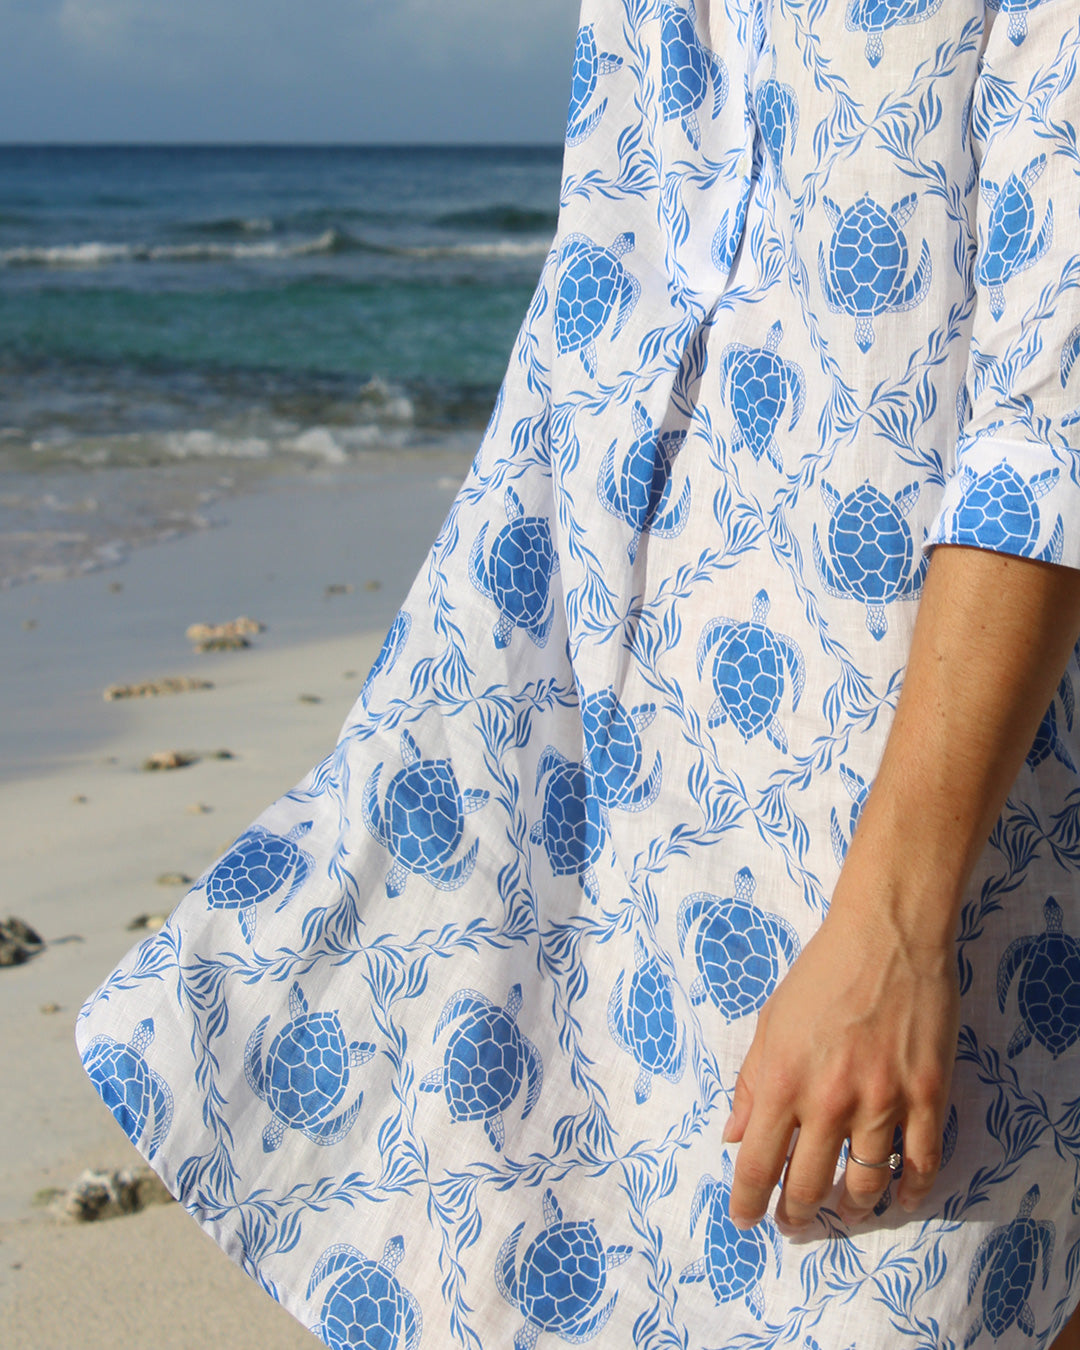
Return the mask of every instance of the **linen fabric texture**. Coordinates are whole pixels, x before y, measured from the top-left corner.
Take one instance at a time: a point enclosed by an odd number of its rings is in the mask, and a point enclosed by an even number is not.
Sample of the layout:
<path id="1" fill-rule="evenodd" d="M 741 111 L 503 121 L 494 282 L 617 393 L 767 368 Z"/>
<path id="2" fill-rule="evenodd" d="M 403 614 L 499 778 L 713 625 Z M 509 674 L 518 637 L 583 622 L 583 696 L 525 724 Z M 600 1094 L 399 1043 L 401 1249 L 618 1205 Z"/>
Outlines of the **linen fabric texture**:
<path id="1" fill-rule="evenodd" d="M 1080 752 L 1071 664 L 971 881 L 957 936 L 963 1019 L 939 1180 L 921 1212 L 905 1215 L 887 1192 L 873 1220 L 849 1232 L 828 1204 L 806 1239 L 782 1242 L 770 1219 L 742 1235 L 725 1218 L 733 1155 L 719 1140 L 758 1010 L 820 923 L 890 728 L 931 544 L 954 543 L 1080 566 L 1080 300 L 1077 6 L 1066 1 L 776 0 L 773 4 L 584 0 L 577 38 L 557 229 L 475 462 L 327 759 L 263 814 L 85 1004 L 77 1034 L 86 1069 L 117 1119 L 187 1208 L 235 1260 L 331 1347 L 504 1346 L 877 1348 L 1047 1345 L 1078 1297 L 1080 1152 Z"/>

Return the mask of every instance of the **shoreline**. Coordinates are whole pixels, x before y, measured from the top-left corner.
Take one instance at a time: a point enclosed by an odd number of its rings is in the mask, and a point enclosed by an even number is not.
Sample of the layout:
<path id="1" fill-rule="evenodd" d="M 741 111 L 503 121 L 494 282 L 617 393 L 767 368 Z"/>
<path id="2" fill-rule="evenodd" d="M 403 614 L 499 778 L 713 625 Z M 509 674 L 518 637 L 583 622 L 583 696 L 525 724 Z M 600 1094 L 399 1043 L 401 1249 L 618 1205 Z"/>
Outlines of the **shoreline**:
<path id="1" fill-rule="evenodd" d="M 385 633 L 443 520 L 471 459 L 458 452 L 431 451 L 344 470 L 316 469 L 264 479 L 243 495 L 216 503 L 207 512 L 213 527 L 138 547 L 118 566 L 76 576 L 20 584 L 0 592 L 0 696 L 17 717 L 0 717 L 0 782 L 70 765 L 79 754 L 105 742 L 124 721 L 123 704 L 106 704 L 101 696 L 106 686 L 185 675 L 210 678 L 216 657 L 194 652 L 184 633 L 191 623 L 228 621 L 245 614 L 267 625 L 252 644 L 259 651 L 378 628 Z M 253 652 L 226 653 L 229 662 L 247 660 Z"/>
<path id="2" fill-rule="evenodd" d="M 60 1221 L 33 1200 L 44 1189 L 69 1187 L 83 1170 L 133 1166 L 140 1160 L 87 1080 L 74 1050 L 74 1023 L 82 1003 L 141 935 L 127 927 L 138 915 L 168 914 L 200 873 L 270 804 L 295 784 L 332 748 L 385 634 L 441 522 L 461 476 L 428 465 L 353 478 L 320 472 L 231 503 L 226 527 L 143 549 L 114 571 L 0 593 L 0 621 L 13 678 L 0 682 L 8 701 L 0 732 L 3 910 L 26 921 L 45 938 L 45 948 L 23 965 L 0 969 L 0 1069 L 10 1086 L 0 1134 L 0 1318 L 9 1350 L 98 1349 L 124 1341 L 185 1350 L 204 1341 L 260 1350 L 303 1350 L 309 1335 L 223 1256 L 176 1203 L 85 1225 Z M 244 612 L 268 624 L 247 650 L 195 655 L 183 634 L 190 622 L 231 620 Z M 103 701 L 105 684 L 194 675 L 214 686 L 153 698 Z M 139 766 L 163 749 L 196 755 L 186 767 L 149 773 Z M 20 627 L 27 612 L 39 620 L 31 630 Z"/>

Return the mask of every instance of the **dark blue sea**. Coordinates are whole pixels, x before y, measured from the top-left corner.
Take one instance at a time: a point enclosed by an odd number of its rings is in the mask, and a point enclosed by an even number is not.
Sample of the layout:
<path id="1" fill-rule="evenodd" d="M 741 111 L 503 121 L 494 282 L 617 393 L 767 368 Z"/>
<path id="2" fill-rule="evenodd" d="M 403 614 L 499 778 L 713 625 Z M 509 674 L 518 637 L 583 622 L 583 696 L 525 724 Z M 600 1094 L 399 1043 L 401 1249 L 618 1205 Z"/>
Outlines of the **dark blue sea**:
<path id="1" fill-rule="evenodd" d="M 487 418 L 556 225 L 562 147 L 0 147 L 0 583 L 75 573 L 121 559 L 131 545 L 199 526 L 206 504 L 259 478 L 316 463 L 347 467 L 368 457 L 473 445 Z"/>

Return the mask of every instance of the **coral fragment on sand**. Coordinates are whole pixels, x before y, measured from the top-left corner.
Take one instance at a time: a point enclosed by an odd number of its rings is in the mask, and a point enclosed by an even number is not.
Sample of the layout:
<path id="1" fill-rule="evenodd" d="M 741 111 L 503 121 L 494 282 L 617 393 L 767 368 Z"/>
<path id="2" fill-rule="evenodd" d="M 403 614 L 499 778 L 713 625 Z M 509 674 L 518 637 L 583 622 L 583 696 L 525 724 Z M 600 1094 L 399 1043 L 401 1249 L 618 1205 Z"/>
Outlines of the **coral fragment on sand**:
<path id="1" fill-rule="evenodd" d="M 245 616 L 241 616 L 234 620 L 219 624 L 197 623 L 190 626 L 186 631 L 186 636 L 197 652 L 246 648 L 250 646 L 249 637 L 265 630 L 265 624 Z"/>
<path id="2" fill-rule="evenodd" d="M 195 677 L 179 676 L 132 684 L 111 684 L 103 692 L 104 701 L 113 701 L 132 698 L 154 697 L 213 688 L 212 682 Z"/>

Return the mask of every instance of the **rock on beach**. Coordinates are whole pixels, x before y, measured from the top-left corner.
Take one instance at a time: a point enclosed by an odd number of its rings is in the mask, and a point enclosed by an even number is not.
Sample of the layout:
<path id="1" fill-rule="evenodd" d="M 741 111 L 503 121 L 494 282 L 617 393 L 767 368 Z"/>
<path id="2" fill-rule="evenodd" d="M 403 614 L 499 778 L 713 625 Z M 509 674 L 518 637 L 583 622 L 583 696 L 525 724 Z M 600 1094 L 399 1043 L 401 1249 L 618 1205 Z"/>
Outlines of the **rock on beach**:
<path id="1" fill-rule="evenodd" d="M 10 917 L 5 921 L 0 923 L 0 967 L 21 964 L 44 948 L 44 941 L 34 929 L 22 920 L 14 917 Z"/>
<path id="2" fill-rule="evenodd" d="M 111 1171 L 86 1169 L 67 1190 L 63 1190 L 51 1197 L 50 1208 L 60 1217 L 80 1222 L 90 1222 L 138 1212 L 150 1204 L 170 1203 L 172 1197 L 159 1177 L 148 1167 L 130 1167 Z"/>

